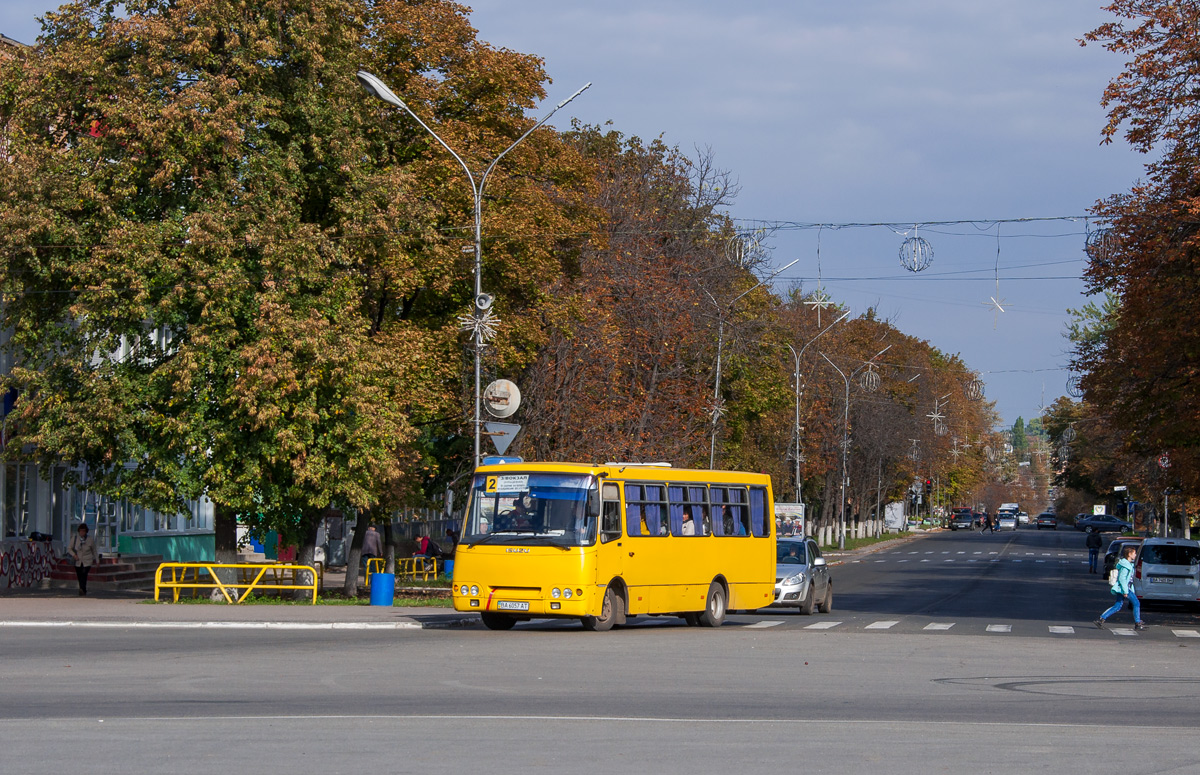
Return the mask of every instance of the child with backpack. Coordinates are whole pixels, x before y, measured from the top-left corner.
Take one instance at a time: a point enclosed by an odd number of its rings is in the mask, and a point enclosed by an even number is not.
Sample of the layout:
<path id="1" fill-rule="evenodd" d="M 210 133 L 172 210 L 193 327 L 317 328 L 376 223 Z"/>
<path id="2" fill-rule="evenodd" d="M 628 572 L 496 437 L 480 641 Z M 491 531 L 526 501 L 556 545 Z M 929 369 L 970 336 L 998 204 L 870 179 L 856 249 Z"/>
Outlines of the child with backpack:
<path id="1" fill-rule="evenodd" d="M 1137 547 L 1129 546 L 1123 549 L 1122 556 L 1117 562 L 1109 577 L 1112 594 L 1118 596 L 1118 600 L 1095 621 L 1096 627 L 1103 630 L 1106 619 L 1121 610 L 1127 600 L 1132 604 L 1135 630 L 1143 630 L 1147 627 L 1140 616 L 1140 602 L 1136 596 L 1132 580 L 1134 573 L 1134 567 L 1133 560 L 1137 552 Z"/>

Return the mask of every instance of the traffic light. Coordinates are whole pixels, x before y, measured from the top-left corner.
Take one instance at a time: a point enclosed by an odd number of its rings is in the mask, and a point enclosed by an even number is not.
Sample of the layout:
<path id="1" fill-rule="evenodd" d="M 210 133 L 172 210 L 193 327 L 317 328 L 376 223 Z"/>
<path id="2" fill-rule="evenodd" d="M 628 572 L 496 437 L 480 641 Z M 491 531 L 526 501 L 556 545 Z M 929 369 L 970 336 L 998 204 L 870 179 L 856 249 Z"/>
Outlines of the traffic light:
<path id="1" fill-rule="evenodd" d="M 926 495 L 930 495 L 932 492 L 932 482 L 930 479 L 926 479 L 924 483 L 924 491 Z"/>

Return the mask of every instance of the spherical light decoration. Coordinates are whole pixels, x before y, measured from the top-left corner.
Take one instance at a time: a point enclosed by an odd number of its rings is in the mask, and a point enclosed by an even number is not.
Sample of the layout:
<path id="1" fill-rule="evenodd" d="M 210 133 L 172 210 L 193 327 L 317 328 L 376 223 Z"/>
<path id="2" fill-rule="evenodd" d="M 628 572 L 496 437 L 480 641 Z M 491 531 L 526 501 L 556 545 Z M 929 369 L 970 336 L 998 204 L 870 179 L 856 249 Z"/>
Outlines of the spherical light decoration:
<path id="1" fill-rule="evenodd" d="M 873 392 L 877 391 L 881 383 L 880 375 L 872 368 L 868 368 L 868 370 L 862 373 L 859 378 L 862 389 L 868 392 Z"/>
<path id="2" fill-rule="evenodd" d="M 1070 452 L 1070 447 L 1064 445 L 1059 448 L 1058 452 L 1058 456 L 1061 460 L 1065 460 L 1069 458 Z"/>
<path id="3" fill-rule="evenodd" d="M 980 378 L 976 377 L 969 382 L 966 389 L 966 395 L 969 400 L 976 401 L 982 400 L 984 394 L 985 384 Z"/>
<path id="4" fill-rule="evenodd" d="M 1109 228 L 1101 228 L 1088 233 L 1085 244 L 1085 252 L 1092 261 L 1103 264 L 1109 262 L 1114 252 L 1115 244 L 1115 238 Z"/>
<path id="5" fill-rule="evenodd" d="M 947 426 L 942 421 L 936 421 L 934 424 L 934 431 L 936 435 L 940 436 L 944 436 L 947 434 L 948 430 Z"/>
<path id="6" fill-rule="evenodd" d="M 917 236 L 907 238 L 901 245 L 899 252 L 900 264 L 906 269 L 914 273 L 922 271 L 931 265 L 933 257 L 933 251 L 931 246 L 924 238 Z"/>
<path id="7" fill-rule="evenodd" d="M 1066 387 L 1067 391 L 1072 397 L 1079 398 L 1084 395 L 1084 390 L 1079 376 L 1072 376 L 1067 380 Z"/>
<path id="8" fill-rule="evenodd" d="M 989 445 L 985 447 L 985 454 L 986 458 L 989 463 L 994 463 L 997 457 L 997 453 L 995 448 Z"/>
<path id="9" fill-rule="evenodd" d="M 1074 426 L 1069 426 L 1062 432 L 1062 438 L 1064 442 L 1071 443 L 1077 438 L 1077 433 L 1073 427 Z"/>

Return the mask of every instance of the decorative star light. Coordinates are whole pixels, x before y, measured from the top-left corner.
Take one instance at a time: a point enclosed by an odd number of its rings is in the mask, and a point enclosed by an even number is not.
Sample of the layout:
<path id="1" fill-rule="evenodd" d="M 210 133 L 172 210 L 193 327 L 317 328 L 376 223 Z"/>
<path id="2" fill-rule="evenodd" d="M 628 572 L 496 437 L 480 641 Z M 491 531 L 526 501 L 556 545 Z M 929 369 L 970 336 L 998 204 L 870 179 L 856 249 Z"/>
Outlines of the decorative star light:
<path id="1" fill-rule="evenodd" d="M 821 314 L 824 309 L 833 305 L 832 297 L 821 287 L 819 286 L 810 300 L 805 301 L 804 304 L 814 308 L 817 312 L 818 318 L 818 329 L 821 325 Z"/>
<path id="2" fill-rule="evenodd" d="M 960 455 L 964 454 L 963 450 L 959 449 L 956 444 L 950 451 L 950 453 L 954 458 L 957 464 L 958 459 Z"/>
<path id="3" fill-rule="evenodd" d="M 946 418 L 940 411 L 940 409 L 935 402 L 935 406 L 934 411 L 926 415 L 936 425 L 940 423 Z"/>
<path id="4" fill-rule="evenodd" d="M 483 343 L 490 341 L 496 334 L 500 320 L 490 308 L 481 313 L 461 315 L 457 318 L 462 330 L 471 334 L 476 341 Z"/>
<path id="5" fill-rule="evenodd" d="M 994 329 L 997 327 L 998 315 L 1005 312 L 1004 306 L 1007 302 L 1003 299 L 998 299 L 994 296 L 990 297 L 988 302 L 983 302 L 984 306 L 992 307 L 994 322 Z"/>
<path id="6" fill-rule="evenodd" d="M 716 425 L 720 418 L 723 417 L 726 412 L 724 401 L 720 399 L 709 405 L 713 424 Z"/>

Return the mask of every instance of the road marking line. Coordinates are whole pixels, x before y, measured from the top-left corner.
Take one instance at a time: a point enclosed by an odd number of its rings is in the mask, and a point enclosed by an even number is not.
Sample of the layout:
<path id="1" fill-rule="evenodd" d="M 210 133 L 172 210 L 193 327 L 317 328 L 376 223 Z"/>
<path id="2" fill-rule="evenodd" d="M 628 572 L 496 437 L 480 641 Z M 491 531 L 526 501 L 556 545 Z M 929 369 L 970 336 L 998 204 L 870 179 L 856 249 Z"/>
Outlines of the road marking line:
<path id="1" fill-rule="evenodd" d="M 885 560 L 876 560 L 875 563 L 884 563 L 887 561 Z"/>
<path id="2" fill-rule="evenodd" d="M 964 551 L 959 551 L 956 553 L 961 555 L 967 553 Z M 977 551 L 976 553 L 978 553 Z"/>
<path id="3" fill-rule="evenodd" d="M 874 622 L 866 626 L 865 629 L 889 629 L 899 623 L 898 620 L 886 620 Z"/>
<path id="4" fill-rule="evenodd" d="M 917 551 L 910 551 L 909 554 L 911 555 L 915 555 L 920 553 Z"/>
<path id="5" fill-rule="evenodd" d="M 1200 638 L 1200 631 L 1194 630 L 1171 630 L 1176 637 L 1185 638 Z"/>
<path id="6" fill-rule="evenodd" d="M 1026 552 L 1025 555 L 1028 556 L 1032 556 L 1035 554 L 1032 552 Z"/>
<path id="7" fill-rule="evenodd" d="M 1111 628 L 1110 630 L 1114 635 L 1123 636 L 1136 636 L 1136 632 L 1131 628 Z"/>
<path id="8" fill-rule="evenodd" d="M 943 551 L 942 554 L 948 554 L 951 552 L 947 551 Z"/>
<path id="9" fill-rule="evenodd" d="M 954 626 L 954 623 L 930 623 L 923 628 L 923 630 L 938 631 L 944 631 L 948 630 Z"/>
<path id="10" fill-rule="evenodd" d="M 927 559 L 923 559 L 919 561 L 922 562 L 929 562 L 931 561 Z"/>
<path id="11" fill-rule="evenodd" d="M 1048 629 L 1051 634 L 1074 634 L 1074 626 L 1068 626 L 1050 625 Z"/>
<path id="12" fill-rule="evenodd" d="M 932 554 L 935 552 L 929 551 L 927 551 L 923 553 L 926 554 Z"/>
<path id="13" fill-rule="evenodd" d="M 767 628 L 784 624 L 783 620 L 772 620 L 770 621 L 760 621 L 746 626 L 746 629 Z"/>
<path id="14" fill-rule="evenodd" d="M 1012 626 L 1011 624 L 989 624 L 986 628 L 987 632 L 1006 633 L 1011 632 Z"/>
<path id="15" fill-rule="evenodd" d="M 970 559 L 966 561 L 973 563 L 978 562 L 978 560 L 976 559 Z"/>
<path id="16" fill-rule="evenodd" d="M 995 551 L 994 551 L 992 551 L 987 554 L 991 555 L 995 555 L 999 553 Z"/>
<path id="17" fill-rule="evenodd" d="M 1023 560 L 1021 559 L 1013 559 L 1012 562 L 1017 563 L 1023 562 Z"/>
<path id="18" fill-rule="evenodd" d="M 1047 561 L 1043 560 L 1038 559 L 1040 560 L 1035 560 L 1036 563 L 1044 563 Z"/>
<path id="19" fill-rule="evenodd" d="M 976 551 L 972 554 L 979 555 L 983 553 L 980 551 Z"/>
<path id="20" fill-rule="evenodd" d="M 898 563 L 905 563 L 909 561 L 906 559 L 900 559 L 902 560 L 897 560 Z"/>
<path id="21" fill-rule="evenodd" d="M 839 621 L 828 621 L 824 622 L 820 622 L 806 626 L 804 629 L 821 630 L 828 630 L 843 623 Z"/>
<path id="22" fill-rule="evenodd" d="M 852 560 L 851 563 L 854 564 L 858 564 L 862 562 L 861 560 Z"/>

